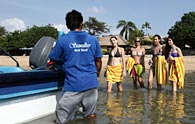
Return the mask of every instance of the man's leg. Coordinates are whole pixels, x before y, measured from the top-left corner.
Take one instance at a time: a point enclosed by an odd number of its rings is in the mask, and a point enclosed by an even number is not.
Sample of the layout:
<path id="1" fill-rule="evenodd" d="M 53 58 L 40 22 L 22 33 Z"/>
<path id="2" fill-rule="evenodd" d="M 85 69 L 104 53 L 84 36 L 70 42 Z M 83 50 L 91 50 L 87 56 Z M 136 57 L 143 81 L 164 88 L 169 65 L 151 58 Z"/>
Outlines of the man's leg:
<path id="1" fill-rule="evenodd" d="M 97 89 L 94 89 L 86 91 L 84 95 L 83 95 L 84 97 L 82 101 L 82 103 L 84 107 L 84 116 L 87 117 L 91 118 L 95 118 L 96 114 L 95 111 L 96 113 L 96 109 L 98 97 L 98 91 Z"/>
<path id="2" fill-rule="evenodd" d="M 81 95 L 79 95 L 79 92 L 65 92 L 62 97 L 59 101 L 59 102 L 56 113 L 57 121 L 58 124 L 62 124 L 74 119 L 74 112 L 75 114 L 77 104 L 79 103 L 81 99 Z"/>

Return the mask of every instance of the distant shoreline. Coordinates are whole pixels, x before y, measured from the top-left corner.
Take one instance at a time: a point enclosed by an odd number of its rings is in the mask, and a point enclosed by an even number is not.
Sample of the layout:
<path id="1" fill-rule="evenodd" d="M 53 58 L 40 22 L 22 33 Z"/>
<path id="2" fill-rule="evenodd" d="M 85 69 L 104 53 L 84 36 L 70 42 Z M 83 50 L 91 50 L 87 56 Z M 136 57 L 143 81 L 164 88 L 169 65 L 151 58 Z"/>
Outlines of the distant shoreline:
<path id="1" fill-rule="evenodd" d="M 188 71 L 195 71 L 195 56 L 184 56 L 184 62 L 185 70 Z M 21 67 L 27 70 L 32 69 L 29 66 L 29 56 L 12 56 L 19 62 L 20 66 Z M 0 66 L 2 65 L 11 66 L 15 66 L 16 64 L 10 57 L 6 56 L 0 56 Z M 102 59 L 102 70 L 103 72 L 106 65 L 108 59 L 108 55 L 104 55 Z M 146 69 L 149 69 L 148 60 L 151 59 L 152 56 L 150 55 L 146 55 L 145 59 Z M 125 58 L 129 57 L 128 56 L 127 54 Z"/>

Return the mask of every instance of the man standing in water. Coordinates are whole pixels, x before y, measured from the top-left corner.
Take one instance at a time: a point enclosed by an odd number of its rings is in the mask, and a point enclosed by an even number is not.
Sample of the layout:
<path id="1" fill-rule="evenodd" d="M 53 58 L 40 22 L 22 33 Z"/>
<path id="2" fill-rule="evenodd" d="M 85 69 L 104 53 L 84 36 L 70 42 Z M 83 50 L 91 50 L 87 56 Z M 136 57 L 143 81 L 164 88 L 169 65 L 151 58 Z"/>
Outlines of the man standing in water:
<path id="1" fill-rule="evenodd" d="M 57 119 L 57 123 L 62 124 L 74 119 L 75 111 L 77 105 L 81 103 L 83 107 L 85 117 L 94 118 L 95 116 L 96 107 L 98 96 L 98 92 L 97 88 L 98 86 L 98 82 L 97 77 L 99 76 L 102 64 L 101 58 L 102 56 L 101 49 L 98 41 L 95 37 L 90 35 L 84 31 L 82 31 L 83 21 L 83 17 L 80 12 L 76 11 L 77 10 L 73 10 L 67 13 L 65 20 L 67 26 L 70 31 L 65 35 L 58 39 L 54 48 L 50 54 L 51 61 L 57 62 L 62 61 L 65 75 L 63 91 L 63 94 L 59 102 L 56 112 Z"/>

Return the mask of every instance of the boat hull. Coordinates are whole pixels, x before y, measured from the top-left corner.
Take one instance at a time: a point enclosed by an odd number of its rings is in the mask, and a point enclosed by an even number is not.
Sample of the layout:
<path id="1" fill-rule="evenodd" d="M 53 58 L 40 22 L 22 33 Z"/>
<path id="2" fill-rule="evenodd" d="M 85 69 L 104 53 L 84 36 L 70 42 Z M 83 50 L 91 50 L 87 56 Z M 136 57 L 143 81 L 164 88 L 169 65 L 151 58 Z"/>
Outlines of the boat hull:
<path id="1" fill-rule="evenodd" d="M 50 114 L 55 112 L 57 104 L 57 102 L 61 96 L 61 92 L 63 85 L 64 72 L 57 70 L 58 71 L 44 70 L 32 70 L 30 71 L 13 72 L 7 73 L 1 73 L 0 76 L 0 113 L 1 123 L 4 124 L 14 124 L 21 123 L 33 120 Z"/>
<path id="2" fill-rule="evenodd" d="M 1 101 L 0 106 L 0 111 L 1 123 L 4 124 L 19 124 L 34 120 L 35 119 L 40 118 L 44 116 L 46 116 L 55 112 L 57 106 L 57 102 L 59 99 L 61 95 L 61 90 L 54 90 L 56 91 L 51 91 L 38 94 L 31 95 L 19 97 L 11 98 L 12 99 L 7 99 L 3 101 Z"/>
<path id="3" fill-rule="evenodd" d="M 30 95 L 38 93 L 56 90 L 61 88 L 62 86 L 63 88 L 63 82 L 64 74 L 62 71 L 40 70 L 35 70 L 31 71 L 16 72 L 8 73 L 1 73 L 0 76 L 0 100 L 16 97 L 21 96 Z"/>

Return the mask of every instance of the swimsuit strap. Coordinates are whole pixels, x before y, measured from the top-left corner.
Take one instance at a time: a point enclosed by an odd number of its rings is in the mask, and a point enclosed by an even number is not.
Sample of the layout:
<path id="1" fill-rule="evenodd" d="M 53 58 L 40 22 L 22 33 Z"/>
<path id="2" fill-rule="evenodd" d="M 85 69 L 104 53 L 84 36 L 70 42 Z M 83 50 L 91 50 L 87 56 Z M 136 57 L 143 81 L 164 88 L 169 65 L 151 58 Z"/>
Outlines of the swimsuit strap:
<path id="1" fill-rule="evenodd" d="M 119 51 L 119 48 L 117 48 L 117 51 L 114 56 L 112 54 L 112 50 L 109 54 L 109 57 L 117 57 L 121 57 L 121 55 Z"/>
<path id="2" fill-rule="evenodd" d="M 117 52 L 115 53 L 114 57 L 121 57 L 119 50 L 119 48 L 117 48 Z"/>

